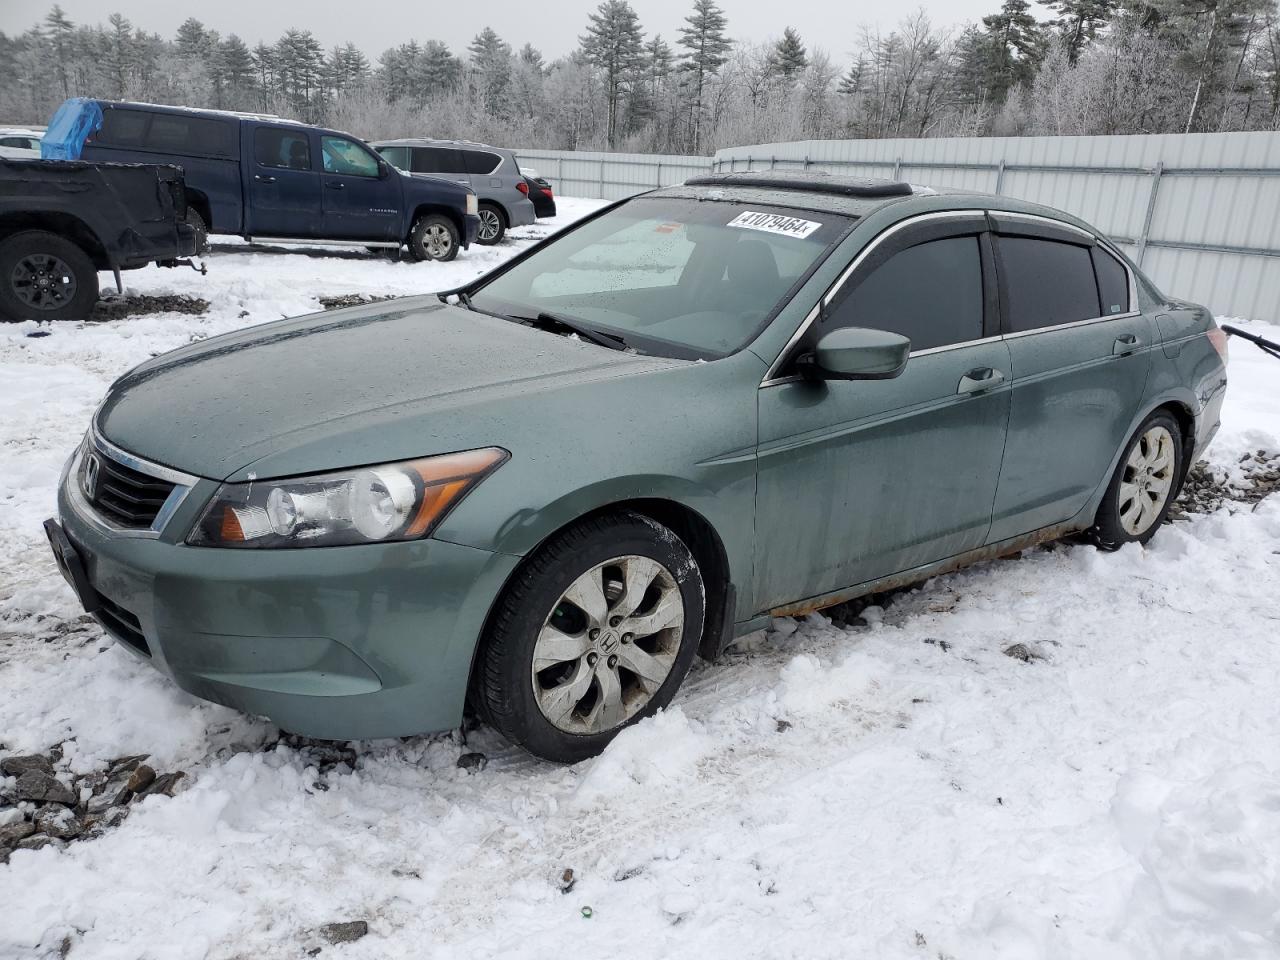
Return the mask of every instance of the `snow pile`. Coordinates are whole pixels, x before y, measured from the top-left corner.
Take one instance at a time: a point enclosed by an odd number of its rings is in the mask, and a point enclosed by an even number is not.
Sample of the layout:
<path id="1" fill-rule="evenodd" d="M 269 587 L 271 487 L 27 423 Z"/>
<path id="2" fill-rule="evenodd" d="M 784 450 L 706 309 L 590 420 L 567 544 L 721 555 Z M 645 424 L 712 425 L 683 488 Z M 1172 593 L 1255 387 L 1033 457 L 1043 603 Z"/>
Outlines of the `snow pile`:
<path id="1" fill-rule="evenodd" d="M 294 958 L 311 952 L 353 958 L 557 957 L 571 949 L 584 957 L 821 957 L 1145 960 L 1276 957 L 1280 944 L 1280 497 L 1223 507 L 1164 528 L 1150 547 L 1109 554 L 1062 543 L 936 579 L 841 627 L 821 615 L 777 621 L 713 666 L 697 665 L 671 710 L 622 734 L 601 757 L 572 768 L 547 767 L 505 746 L 488 730 L 325 749 L 282 737 L 270 724 L 191 699 L 112 644 L 80 615 L 47 555 L 38 524 L 51 510 L 57 471 L 109 380 L 150 353 L 239 325 L 316 307 L 315 297 L 404 293 L 461 282 L 477 261 L 442 266 L 228 250 L 215 257 L 208 279 L 150 270 L 130 279 L 142 293 L 202 295 L 212 303 L 205 316 L 147 315 L 28 339 L 22 327 L 0 330 L 0 470 L 7 481 L 0 503 L 0 757 L 64 744 L 59 772 L 86 772 L 130 753 L 187 773 L 176 796 L 143 796 L 122 824 L 94 840 L 12 854 L 0 875 L 0 957 L 99 958 Z M 1277 362 L 1234 342 L 1230 391 L 1211 469 L 1234 476 L 1245 453 L 1280 450 Z M 368 934 L 338 947 L 323 930 L 340 921 L 368 921 Z M 460 755 L 485 753 L 484 767 L 459 768 Z M 1033 656 L 1024 661 L 1005 652 L 1018 643 Z M 528 238 L 481 256 L 504 256 Z"/>

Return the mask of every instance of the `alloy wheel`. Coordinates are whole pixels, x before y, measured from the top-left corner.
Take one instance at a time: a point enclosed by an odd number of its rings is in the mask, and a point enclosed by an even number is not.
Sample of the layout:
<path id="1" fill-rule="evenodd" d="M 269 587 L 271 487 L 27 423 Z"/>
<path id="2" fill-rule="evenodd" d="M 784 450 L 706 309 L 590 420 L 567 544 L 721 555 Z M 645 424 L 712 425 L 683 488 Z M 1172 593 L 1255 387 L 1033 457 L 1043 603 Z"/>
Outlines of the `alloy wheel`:
<path id="1" fill-rule="evenodd" d="M 11 273 L 11 286 L 14 293 L 24 304 L 40 310 L 56 310 L 70 302 L 76 294 L 77 286 L 75 275 L 62 259 L 50 254 L 32 253 L 19 260 Z"/>
<path id="2" fill-rule="evenodd" d="M 1139 536 L 1147 531 L 1159 516 L 1173 490 L 1175 462 L 1174 438 L 1164 426 L 1157 425 L 1144 432 L 1129 454 L 1118 490 L 1119 504 L 1119 519 L 1126 532 L 1133 536 Z"/>
<path id="3" fill-rule="evenodd" d="M 498 235 L 501 228 L 500 218 L 497 212 L 488 208 L 482 208 L 479 212 L 480 221 L 477 238 L 481 241 L 493 241 Z"/>
<path id="4" fill-rule="evenodd" d="M 662 564 L 646 556 L 626 555 L 601 563 L 577 577 L 561 596 L 548 615 L 533 646 L 532 681 L 537 707 L 548 721 L 563 732 L 591 734 L 612 730 L 643 710 L 669 677 L 679 651 L 685 620 L 682 595 L 672 573 Z"/>
<path id="5" fill-rule="evenodd" d="M 447 228 L 439 224 L 433 224 L 424 231 L 422 243 L 429 256 L 434 259 L 440 259 L 446 256 L 452 248 L 452 238 Z"/>

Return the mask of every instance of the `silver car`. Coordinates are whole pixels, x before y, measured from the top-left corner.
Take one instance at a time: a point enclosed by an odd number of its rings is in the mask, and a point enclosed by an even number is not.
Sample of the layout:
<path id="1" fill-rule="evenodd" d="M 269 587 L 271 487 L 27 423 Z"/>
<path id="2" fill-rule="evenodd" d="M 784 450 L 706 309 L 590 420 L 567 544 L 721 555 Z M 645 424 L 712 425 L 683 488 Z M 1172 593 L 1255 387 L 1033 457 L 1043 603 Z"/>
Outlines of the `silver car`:
<path id="1" fill-rule="evenodd" d="M 499 242 L 509 227 L 528 225 L 535 223 L 535 209 L 528 195 L 528 186 L 520 170 L 518 160 L 512 151 L 469 141 L 420 139 L 399 139 L 371 144 L 389 163 L 406 172 L 450 179 L 470 186 L 478 195 L 480 224 L 476 241 L 489 246 Z"/>

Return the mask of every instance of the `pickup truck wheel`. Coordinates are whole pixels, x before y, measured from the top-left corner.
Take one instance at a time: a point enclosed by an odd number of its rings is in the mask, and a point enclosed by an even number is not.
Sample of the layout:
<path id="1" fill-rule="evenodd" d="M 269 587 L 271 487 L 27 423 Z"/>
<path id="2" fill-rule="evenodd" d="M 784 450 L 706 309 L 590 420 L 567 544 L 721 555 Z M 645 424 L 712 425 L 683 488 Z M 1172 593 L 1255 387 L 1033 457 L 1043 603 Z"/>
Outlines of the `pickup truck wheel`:
<path id="1" fill-rule="evenodd" d="M 76 244 L 52 232 L 33 230 L 14 234 L 0 243 L 0 318 L 11 320 L 81 320 L 87 318 L 98 300 L 99 290 L 97 270 L 88 255 Z"/>
<path id="2" fill-rule="evenodd" d="M 494 204 L 488 202 L 479 204 L 478 213 L 480 222 L 476 238 L 476 242 L 482 245 L 494 245 L 500 242 L 504 236 L 507 228 L 506 218 L 502 210 Z"/>
<path id="3" fill-rule="evenodd" d="M 208 228 L 201 214 L 193 208 L 188 207 L 184 221 L 193 228 L 196 236 L 196 254 L 204 254 L 208 252 L 209 245 L 208 240 Z"/>
<path id="4" fill-rule="evenodd" d="M 456 257 L 460 246 L 459 231 L 449 218 L 440 214 L 429 214 L 419 218 L 412 229 L 408 245 L 412 257 L 419 261 L 431 260 L 442 261 L 451 261 Z"/>

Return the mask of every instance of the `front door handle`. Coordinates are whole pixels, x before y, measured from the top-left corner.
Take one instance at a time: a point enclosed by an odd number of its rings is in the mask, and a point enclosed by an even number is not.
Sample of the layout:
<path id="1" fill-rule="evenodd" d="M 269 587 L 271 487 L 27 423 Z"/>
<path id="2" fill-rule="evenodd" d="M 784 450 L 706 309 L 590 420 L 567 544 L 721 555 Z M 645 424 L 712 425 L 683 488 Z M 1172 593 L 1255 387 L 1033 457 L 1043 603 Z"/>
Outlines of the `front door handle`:
<path id="1" fill-rule="evenodd" d="M 270 176 L 255 175 L 255 180 L 259 182 L 268 183 L 276 183 L 276 177 Z"/>
<path id="2" fill-rule="evenodd" d="M 993 389 L 1003 383 L 1006 378 L 1004 373 L 993 368 L 977 368 L 968 372 L 959 382 L 957 393 L 961 395 L 979 393 Z"/>
<path id="3" fill-rule="evenodd" d="M 1119 337 L 1114 341 L 1113 348 L 1113 355 L 1122 356 L 1130 354 L 1136 351 L 1141 344 L 1141 340 L 1136 334 L 1126 334 Z"/>
<path id="4" fill-rule="evenodd" d="M 335 189 L 340 190 L 345 189 L 345 183 L 341 182 L 327 181 L 326 184 L 330 189 Z"/>

